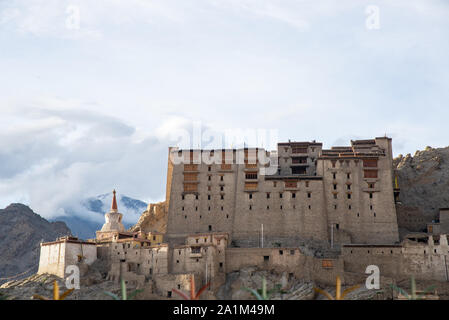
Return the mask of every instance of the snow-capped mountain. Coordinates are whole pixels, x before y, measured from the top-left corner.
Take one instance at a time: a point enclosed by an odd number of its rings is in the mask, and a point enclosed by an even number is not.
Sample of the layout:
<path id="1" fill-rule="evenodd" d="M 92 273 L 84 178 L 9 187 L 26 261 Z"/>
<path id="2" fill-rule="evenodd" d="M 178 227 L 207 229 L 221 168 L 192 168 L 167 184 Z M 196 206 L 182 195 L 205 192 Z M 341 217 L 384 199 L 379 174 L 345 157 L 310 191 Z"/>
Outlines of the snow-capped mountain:
<path id="1" fill-rule="evenodd" d="M 97 196 L 88 198 L 78 204 L 68 206 L 64 209 L 65 215 L 58 216 L 52 219 L 52 221 L 61 221 L 65 222 L 72 232 L 72 234 L 82 239 L 94 238 L 96 230 L 100 230 L 104 222 L 104 214 L 110 211 L 112 199 L 112 193 L 108 193 Z M 124 195 L 118 195 L 117 198 L 119 212 L 123 214 L 123 222 L 126 229 L 136 224 L 140 216 L 147 207 L 147 203 Z"/>

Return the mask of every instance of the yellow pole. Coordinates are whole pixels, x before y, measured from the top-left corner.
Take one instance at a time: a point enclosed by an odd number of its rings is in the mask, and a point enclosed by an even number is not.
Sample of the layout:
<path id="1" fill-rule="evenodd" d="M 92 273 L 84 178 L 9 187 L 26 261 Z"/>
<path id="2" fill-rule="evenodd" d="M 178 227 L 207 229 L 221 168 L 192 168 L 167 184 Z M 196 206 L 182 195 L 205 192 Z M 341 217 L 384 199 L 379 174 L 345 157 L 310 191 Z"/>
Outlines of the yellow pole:
<path id="1" fill-rule="evenodd" d="M 341 300 L 341 280 L 339 276 L 337 276 L 336 283 L 336 300 Z"/>

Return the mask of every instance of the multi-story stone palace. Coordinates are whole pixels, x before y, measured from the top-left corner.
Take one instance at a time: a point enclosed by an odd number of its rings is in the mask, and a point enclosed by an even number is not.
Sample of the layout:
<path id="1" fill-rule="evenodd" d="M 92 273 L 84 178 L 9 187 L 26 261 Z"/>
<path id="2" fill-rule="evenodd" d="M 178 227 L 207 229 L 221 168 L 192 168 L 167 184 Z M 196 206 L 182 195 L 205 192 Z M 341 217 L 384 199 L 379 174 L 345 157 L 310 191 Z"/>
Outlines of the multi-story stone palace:
<path id="1" fill-rule="evenodd" d="M 218 150 L 179 150 L 171 147 L 168 173 L 167 196 L 169 207 L 166 239 L 173 242 L 182 241 L 187 235 L 197 232 L 226 232 L 237 245 L 258 245 L 263 241 L 267 247 L 273 244 L 292 245 L 298 240 L 313 239 L 335 243 L 382 244 L 399 242 L 393 185 L 392 151 L 391 138 L 383 137 L 370 140 L 351 141 L 351 147 L 333 147 L 329 150 L 323 150 L 320 142 L 287 142 L 278 144 L 277 152 L 268 152 L 262 149 Z M 269 174 L 261 174 L 261 168 L 266 168 L 269 163 L 263 164 L 263 159 L 274 159 L 279 165 Z"/>

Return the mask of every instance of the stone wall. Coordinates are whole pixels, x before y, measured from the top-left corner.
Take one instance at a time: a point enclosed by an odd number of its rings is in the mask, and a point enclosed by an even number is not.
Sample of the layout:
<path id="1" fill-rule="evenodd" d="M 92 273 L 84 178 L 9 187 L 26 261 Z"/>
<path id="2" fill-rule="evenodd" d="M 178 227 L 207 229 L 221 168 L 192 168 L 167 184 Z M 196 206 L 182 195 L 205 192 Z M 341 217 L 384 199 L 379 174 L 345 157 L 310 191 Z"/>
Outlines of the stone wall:
<path id="1" fill-rule="evenodd" d="M 154 277 L 154 293 L 164 297 L 171 298 L 175 300 L 182 300 L 183 298 L 179 295 L 172 291 L 176 289 L 182 292 L 188 296 L 190 296 L 191 277 L 194 277 L 195 286 L 197 292 L 201 286 L 201 283 L 198 278 L 195 274 L 189 273 L 183 273 L 181 274 L 176 274 L 158 275 Z"/>
<path id="2" fill-rule="evenodd" d="M 391 246 L 354 246 L 350 245 L 342 247 L 342 258 L 344 262 L 345 271 L 359 273 L 364 273 L 368 265 L 377 265 L 380 269 L 381 276 L 391 277 L 397 279 L 402 279 L 409 278 L 413 275 L 416 279 L 423 280 L 427 280 L 448 281 L 447 275 L 449 270 L 449 249 L 446 236 L 442 235 L 437 244 L 431 236 L 428 243 L 405 242 L 401 245 Z"/>
<path id="3" fill-rule="evenodd" d="M 226 250 L 226 256 L 227 266 L 226 273 L 235 272 L 247 267 L 256 267 L 261 270 L 265 270 L 274 271 L 278 273 L 285 272 L 290 274 L 298 278 L 317 281 L 324 284 L 330 284 L 334 285 L 337 274 L 344 279 L 343 264 L 342 260 L 338 259 L 322 259 L 304 255 L 301 252 L 298 248 L 230 248 Z"/>
<path id="4" fill-rule="evenodd" d="M 41 244 L 41 250 L 40 254 L 38 274 L 45 274 L 43 273 L 53 274 L 64 279 L 65 275 L 65 270 L 68 265 L 76 265 L 82 262 L 88 265 L 92 264 L 97 258 L 97 246 L 93 243 L 89 243 L 73 241 L 54 241 L 56 242 L 44 243 Z"/>

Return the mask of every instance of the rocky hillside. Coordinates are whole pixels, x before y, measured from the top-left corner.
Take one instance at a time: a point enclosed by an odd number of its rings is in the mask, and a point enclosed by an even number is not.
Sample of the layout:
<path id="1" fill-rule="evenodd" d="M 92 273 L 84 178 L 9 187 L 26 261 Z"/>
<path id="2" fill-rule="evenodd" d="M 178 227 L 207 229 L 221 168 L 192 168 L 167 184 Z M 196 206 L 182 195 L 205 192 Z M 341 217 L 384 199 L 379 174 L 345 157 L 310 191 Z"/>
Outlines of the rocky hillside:
<path id="1" fill-rule="evenodd" d="M 133 231 L 137 231 L 142 230 L 140 231 L 146 232 L 155 231 L 165 233 L 167 225 L 168 209 L 165 202 L 160 202 L 153 204 L 149 204 L 146 210 L 142 214 L 137 224 L 133 226 L 130 230 Z"/>
<path id="2" fill-rule="evenodd" d="M 64 222 L 49 222 L 34 212 L 27 206 L 20 204 L 12 204 L 4 209 L 0 209 L 0 283 L 5 282 L 5 278 L 25 272 L 24 276 L 34 273 L 38 270 L 40 246 L 40 241 L 52 241 L 61 236 L 70 235 L 71 232 Z"/>
<path id="3" fill-rule="evenodd" d="M 398 209 L 398 220 L 402 220 L 409 222 L 408 229 L 415 229 L 409 231 L 422 231 L 425 227 L 425 223 L 438 219 L 439 208 L 449 207 L 449 147 L 443 148 L 435 148 L 427 147 L 425 150 L 416 152 L 413 156 L 410 153 L 405 156 L 401 155 L 394 159 L 393 163 L 397 171 L 399 186 L 401 190 L 400 196 L 400 200 L 402 204 Z"/>

